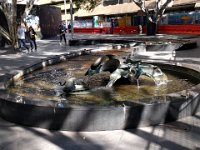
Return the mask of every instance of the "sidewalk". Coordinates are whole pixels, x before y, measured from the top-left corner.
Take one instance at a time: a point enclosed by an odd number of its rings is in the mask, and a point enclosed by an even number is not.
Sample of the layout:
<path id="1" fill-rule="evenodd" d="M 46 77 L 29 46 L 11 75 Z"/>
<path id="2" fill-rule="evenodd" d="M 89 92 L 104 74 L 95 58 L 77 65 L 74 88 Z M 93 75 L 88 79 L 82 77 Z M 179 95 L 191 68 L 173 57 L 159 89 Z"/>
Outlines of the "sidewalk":
<path id="1" fill-rule="evenodd" d="M 130 130 L 101 131 L 97 132 L 81 132 L 59 131 L 51 131 L 39 128 L 26 127 L 17 125 L 6 121 L 0 118 L 0 150 L 162 150 L 166 149 L 175 150 L 200 150 L 200 145 L 199 141 L 200 137 L 200 113 L 198 113 L 194 116 L 188 117 L 168 124 L 151 127 L 146 127 Z M 28 53 L 22 53 L 11 50 L 0 50 L 0 84 L 4 79 L 4 74 L 9 73 L 14 73 L 20 71 L 20 67 L 33 64 L 40 60 L 48 57 L 65 53 L 70 51 L 79 50 L 86 48 L 91 48 L 91 46 L 70 46 L 60 46 L 59 44 L 58 37 L 47 40 L 38 40 L 38 52 Z M 176 53 L 177 60 L 181 62 L 185 62 L 199 66 L 200 62 L 200 48 L 188 50 L 180 51 Z M 75 34 L 74 38 L 130 38 L 134 35 L 101 35 Z M 190 36 L 189 38 L 197 39 L 200 41 L 198 36 Z M 181 37 L 185 39 L 185 36 Z"/>

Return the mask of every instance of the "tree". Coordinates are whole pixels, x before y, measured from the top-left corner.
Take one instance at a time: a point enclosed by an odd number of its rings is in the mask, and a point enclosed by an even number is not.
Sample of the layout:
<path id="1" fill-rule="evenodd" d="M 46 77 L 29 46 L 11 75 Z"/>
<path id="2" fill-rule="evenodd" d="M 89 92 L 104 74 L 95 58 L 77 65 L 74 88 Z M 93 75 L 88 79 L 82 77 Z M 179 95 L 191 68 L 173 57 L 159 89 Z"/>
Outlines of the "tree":
<path id="1" fill-rule="evenodd" d="M 1 0 L 0 3 L 0 10 L 5 16 L 8 27 L 7 29 L 4 27 L 0 25 L 0 36 L 3 36 L 11 45 L 15 50 L 18 46 L 17 31 L 17 0 Z M 93 9 L 96 6 L 102 1 L 100 0 L 73 0 L 73 1 L 78 8 L 82 7 L 89 10 Z M 24 20 L 26 17 L 30 12 L 33 6 L 35 0 L 26 0 L 26 4 L 24 12 L 21 13 L 21 15 L 20 22 L 26 23 Z"/>
<path id="2" fill-rule="evenodd" d="M 0 3 L 0 11 L 2 11 L 5 16 L 7 22 L 8 28 L 9 29 L 6 29 L 2 26 L 0 24 L 0 35 L 2 35 L 11 45 L 15 50 L 18 46 L 17 31 L 17 0 L 2 0 Z M 33 6 L 34 2 L 34 0 L 29 0 L 27 1 L 26 2 L 25 11 L 23 13 L 20 19 L 20 21 L 25 23 L 24 20 L 24 19 L 30 12 Z"/>
<path id="3" fill-rule="evenodd" d="M 145 0 L 133 0 L 134 3 L 144 12 L 147 17 L 147 18 L 150 23 L 149 25 L 151 24 L 155 25 L 155 28 L 154 35 L 157 29 L 157 25 L 164 13 L 169 4 L 173 2 L 175 0 L 155 0 L 155 4 L 156 4 L 153 14 L 154 13 L 153 15 L 149 13 L 151 11 L 146 7 L 145 2 Z M 147 26 L 147 30 L 149 29 Z M 147 33 L 148 35 L 148 30 Z"/>

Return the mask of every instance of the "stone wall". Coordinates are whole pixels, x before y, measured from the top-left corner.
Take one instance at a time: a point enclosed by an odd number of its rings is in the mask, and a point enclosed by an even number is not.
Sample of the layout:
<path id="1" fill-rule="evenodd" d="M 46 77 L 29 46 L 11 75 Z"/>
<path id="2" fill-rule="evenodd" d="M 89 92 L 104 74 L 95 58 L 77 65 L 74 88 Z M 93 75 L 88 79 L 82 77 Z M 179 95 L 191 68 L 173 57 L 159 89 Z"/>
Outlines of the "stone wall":
<path id="1" fill-rule="evenodd" d="M 55 35 L 59 34 L 59 30 L 58 27 L 60 23 L 61 19 L 61 9 L 53 6 L 47 6 L 43 5 L 45 6 L 39 6 L 39 9 L 37 11 L 37 16 L 39 16 L 40 22 L 41 37 L 42 36 L 41 38 L 47 38 L 57 36 Z"/>

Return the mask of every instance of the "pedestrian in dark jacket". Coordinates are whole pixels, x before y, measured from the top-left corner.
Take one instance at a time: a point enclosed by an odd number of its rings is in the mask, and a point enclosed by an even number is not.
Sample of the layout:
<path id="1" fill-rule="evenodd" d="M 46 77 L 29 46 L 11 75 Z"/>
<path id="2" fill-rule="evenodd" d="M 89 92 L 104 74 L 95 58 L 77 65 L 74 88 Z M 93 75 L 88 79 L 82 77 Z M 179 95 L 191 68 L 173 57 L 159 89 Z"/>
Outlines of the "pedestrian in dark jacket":
<path id="1" fill-rule="evenodd" d="M 32 51 L 33 51 L 33 47 L 36 52 L 37 50 L 36 37 L 36 33 L 32 27 L 31 25 L 29 28 L 30 44 L 31 50 Z"/>
<path id="2" fill-rule="evenodd" d="M 59 26 L 60 38 L 60 46 L 63 38 L 66 46 L 66 36 L 65 38 L 66 28 L 64 24 L 63 26 L 62 22 Z"/>

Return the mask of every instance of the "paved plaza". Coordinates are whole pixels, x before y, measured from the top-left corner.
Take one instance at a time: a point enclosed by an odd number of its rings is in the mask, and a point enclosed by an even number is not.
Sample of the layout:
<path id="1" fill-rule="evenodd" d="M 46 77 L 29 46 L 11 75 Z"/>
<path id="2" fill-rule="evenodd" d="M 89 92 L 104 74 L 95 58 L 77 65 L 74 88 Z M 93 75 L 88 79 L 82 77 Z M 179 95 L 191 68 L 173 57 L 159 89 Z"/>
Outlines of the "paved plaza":
<path id="1" fill-rule="evenodd" d="M 0 150 L 168 150 L 166 149 L 175 150 L 200 150 L 200 113 L 198 113 L 193 116 L 187 117 L 171 123 L 167 124 L 149 127 L 142 127 L 137 129 L 127 130 L 102 131 L 94 132 L 81 132 L 59 131 L 54 131 L 38 128 L 20 126 L 6 121 L 0 118 Z M 59 37 L 54 37 L 56 38 L 41 40 L 37 40 L 38 46 L 38 51 L 29 53 L 25 50 L 22 52 L 12 50 L 8 48 L 0 49 L 0 88 L 3 88 L 3 82 L 5 79 L 5 74 L 14 73 L 21 71 L 22 66 L 28 66 L 48 57 L 66 53 L 66 52 L 94 48 L 94 46 L 67 46 L 59 45 Z M 175 38 L 188 38 L 192 40 L 196 40 L 198 43 L 198 47 L 193 49 L 180 51 L 176 51 L 176 61 L 179 63 L 187 63 L 195 66 L 195 67 L 200 69 L 200 36 L 184 35 L 167 35 L 167 37 Z M 74 38 L 125 38 L 123 37 L 130 38 L 137 35 L 112 35 L 90 34 L 74 34 Z M 71 38 L 71 35 L 67 35 L 68 39 Z"/>

